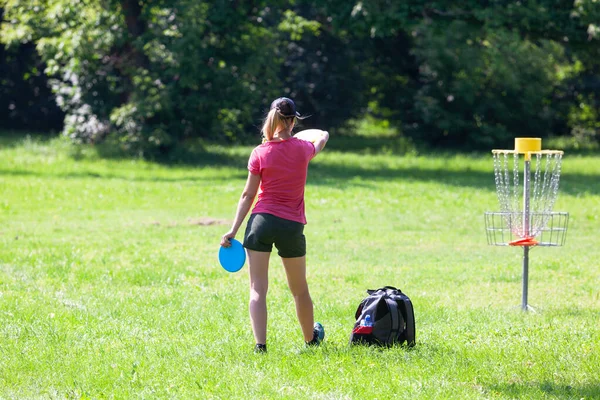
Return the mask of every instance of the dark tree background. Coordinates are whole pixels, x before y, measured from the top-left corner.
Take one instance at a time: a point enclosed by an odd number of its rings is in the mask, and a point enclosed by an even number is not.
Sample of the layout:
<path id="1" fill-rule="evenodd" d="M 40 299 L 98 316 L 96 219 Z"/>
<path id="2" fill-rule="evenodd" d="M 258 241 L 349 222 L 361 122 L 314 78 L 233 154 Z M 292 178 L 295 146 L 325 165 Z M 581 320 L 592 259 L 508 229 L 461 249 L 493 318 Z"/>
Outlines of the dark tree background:
<path id="1" fill-rule="evenodd" d="M 312 115 L 303 125 L 349 132 L 348 123 L 368 117 L 384 122 L 406 137 L 429 146 L 478 150 L 510 144 L 514 136 L 571 136 L 580 141 L 600 141 L 600 2 L 592 0 L 467 1 L 379 0 L 364 1 L 318 0 L 287 1 L 193 0 L 53 0 L 0 0 L 2 18 L 0 53 L 0 120 L 4 127 L 46 131 L 60 130 L 75 141 L 90 143 L 109 142 L 135 154 L 165 154 L 190 139 L 201 138 L 229 142 L 256 142 L 261 121 L 272 98 L 285 95 L 295 99 L 301 112 Z"/>
<path id="2" fill-rule="evenodd" d="M 5 130 L 18 129 L 27 129 L 31 130 L 56 132 L 62 129 L 64 114 L 57 105 L 53 94 L 47 85 L 47 77 L 44 73 L 45 65 L 37 53 L 34 43 L 28 42 L 9 48 L 0 45 L 0 124 Z M 0 21 L 4 9 L 0 8 Z"/>

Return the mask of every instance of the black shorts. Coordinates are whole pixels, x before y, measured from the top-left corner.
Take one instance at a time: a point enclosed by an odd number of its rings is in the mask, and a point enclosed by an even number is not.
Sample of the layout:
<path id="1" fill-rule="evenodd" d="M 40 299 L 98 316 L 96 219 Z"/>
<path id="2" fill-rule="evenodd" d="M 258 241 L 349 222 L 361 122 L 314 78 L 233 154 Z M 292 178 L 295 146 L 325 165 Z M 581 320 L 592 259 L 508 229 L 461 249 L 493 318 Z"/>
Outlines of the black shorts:
<path id="1" fill-rule="evenodd" d="M 243 246 L 250 250 L 265 252 L 272 252 L 273 243 L 278 250 L 278 256 L 285 258 L 292 258 L 306 256 L 306 240 L 303 232 L 304 228 L 304 224 L 298 222 L 285 219 L 266 213 L 258 213 L 250 215 L 245 233 Z"/>

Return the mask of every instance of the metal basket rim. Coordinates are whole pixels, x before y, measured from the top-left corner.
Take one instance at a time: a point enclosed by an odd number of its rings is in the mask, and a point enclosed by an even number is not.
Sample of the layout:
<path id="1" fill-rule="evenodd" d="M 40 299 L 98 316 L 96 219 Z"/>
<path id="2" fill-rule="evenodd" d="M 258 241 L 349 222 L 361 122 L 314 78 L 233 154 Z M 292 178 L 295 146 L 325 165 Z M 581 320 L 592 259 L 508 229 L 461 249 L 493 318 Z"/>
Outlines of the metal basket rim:
<path id="1" fill-rule="evenodd" d="M 547 150 L 531 151 L 524 153 L 522 153 L 514 149 L 511 150 L 507 149 L 495 149 L 491 151 L 494 154 L 526 154 L 535 155 L 539 154 L 542 155 L 546 154 L 553 155 L 564 155 L 564 151 L 560 150 Z"/>

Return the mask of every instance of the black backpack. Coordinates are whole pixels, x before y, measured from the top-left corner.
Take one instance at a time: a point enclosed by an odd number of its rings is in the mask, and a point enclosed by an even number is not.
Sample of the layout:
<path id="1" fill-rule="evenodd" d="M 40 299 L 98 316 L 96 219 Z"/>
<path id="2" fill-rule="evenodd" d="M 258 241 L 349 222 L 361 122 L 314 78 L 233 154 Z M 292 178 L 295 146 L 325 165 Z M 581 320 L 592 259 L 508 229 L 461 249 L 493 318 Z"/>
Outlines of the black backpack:
<path id="1" fill-rule="evenodd" d="M 350 344 L 368 344 L 388 346 L 405 343 L 411 347 L 415 345 L 415 327 L 414 312 L 411 300 L 400 290 L 390 286 L 386 286 L 376 290 L 367 290 L 368 295 L 359 305 L 355 315 L 356 321 L 350 339 Z"/>

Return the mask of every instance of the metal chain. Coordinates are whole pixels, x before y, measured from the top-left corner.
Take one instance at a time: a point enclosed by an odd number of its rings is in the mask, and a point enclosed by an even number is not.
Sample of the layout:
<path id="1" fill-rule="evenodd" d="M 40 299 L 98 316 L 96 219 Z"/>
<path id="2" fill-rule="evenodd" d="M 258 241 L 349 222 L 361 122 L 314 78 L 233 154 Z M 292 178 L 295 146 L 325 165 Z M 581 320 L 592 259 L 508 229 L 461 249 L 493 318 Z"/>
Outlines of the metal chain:
<path id="1" fill-rule="evenodd" d="M 535 158 L 531 157 L 529 171 L 533 173 L 533 181 L 529 186 L 532 190 L 532 197 L 528 193 L 529 203 L 528 221 L 526 228 L 524 223 L 525 199 L 525 194 L 520 192 L 519 164 L 521 160 L 518 153 L 511 151 L 499 151 L 493 153 L 494 174 L 497 196 L 500 206 L 501 212 L 499 216 L 512 235 L 523 238 L 527 236 L 535 237 L 549 230 L 562 232 L 560 237 L 564 242 L 564 233 L 566 229 L 566 218 L 560 216 L 558 222 L 560 229 L 553 226 L 546 228 L 549 223 L 553 225 L 555 220 L 552 210 L 557 199 L 561 172 L 562 152 L 545 152 L 535 153 Z M 512 180 L 510 171 L 511 167 L 509 153 L 513 153 Z M 531 180 L 532 176 L 526 176 L 523 171 L 523 181 Z M 494 222 L 495 214 L 492 219 L 492 227 L 498 224 Z M 535 166 L 531 166 L 531 162 L 535 162 Z M 505 243 L 504 235 L 501 242 Z M 496 242 L 495 236 L 492 241 Z M 490 223 L 486 219 L 486 224 Z"/>

